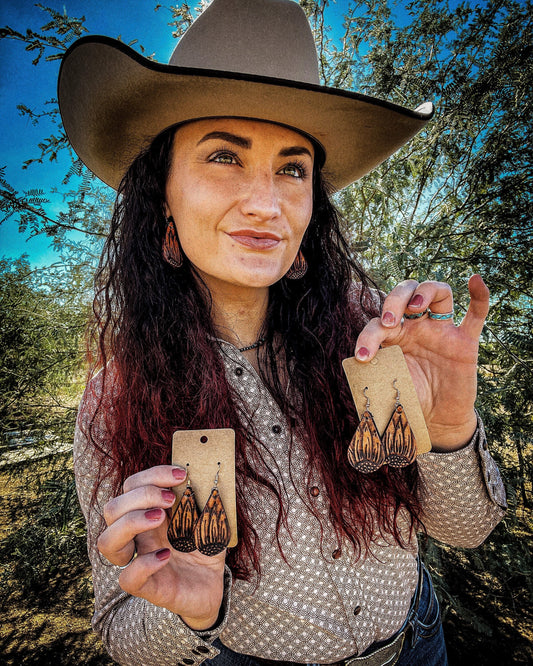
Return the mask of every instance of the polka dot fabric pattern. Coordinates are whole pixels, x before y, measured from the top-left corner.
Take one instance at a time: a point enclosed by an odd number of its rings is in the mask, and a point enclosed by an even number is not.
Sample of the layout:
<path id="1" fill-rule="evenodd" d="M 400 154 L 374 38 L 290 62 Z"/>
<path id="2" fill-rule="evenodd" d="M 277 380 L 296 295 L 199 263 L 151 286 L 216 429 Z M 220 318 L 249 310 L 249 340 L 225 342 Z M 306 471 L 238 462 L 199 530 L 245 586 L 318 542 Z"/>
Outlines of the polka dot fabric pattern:
<path id="1" fill-rule="evenodd" d="M 233 345 L 219 340 L 228 380 L 241 400 L 243 422 L 252 422 L 261 445 L 261 453 L 272 473 L 279 479 L 287 512 L 287 524 L 279 534 L 283 557 L 276 540 L 277 500 L 262 487 L 249 482 L 248 502 L 255 527 L 261 539 L 261 577 L 250 581 L 234 580 L 227 568 L 222 622 L 210 632 L 193 632 L 176 615 L 123 592 L 118 584 L 119 570 L 99 557 L 95 544 L 102 527 L 101 508 L 111 492 L 108 484 L 99 487 L 96 506 L 93 501 L 95 463 L 90 447 L 82 433 L 101 388 L 96 378 L 86 392 L 80 410 L 74 449 L 75 469 L 81 505 L 88 522 L 90 559 L 92 564 L 96 603 L 93 625 L 117 663 L 135 666 L 198 664 L 219 654 L 212 642 L 217 638 L 234 651 L 270 659 L 322 663 L 336 661 L 363 651 L 373 642 L 388 639 L 403 625 L 417 581 L 417 542 L 413 537 L 404 549 L 376 534 L 371 553 L 356 561 L 348 543 L 339 543 L 328 526 L 328 505 L 318 475 L 308 483 L 306 455 L 296 439 L 291 442 L 287 421 L 254 369 Z M 505 496 L 500 475 L 487 449 L 484 430 L 481 422 L 473 439 L 463 450 L 447 454 L 428 453 L 417 459 L 423 483 L 424 524 L 431 535 L 450 544 L 468 547 L 480 544 L 504 514 Z M 408 540 L 408 522 L 405 518 L 404 537 Z M 105 445 L 105 427 L 98 434 Z"/>

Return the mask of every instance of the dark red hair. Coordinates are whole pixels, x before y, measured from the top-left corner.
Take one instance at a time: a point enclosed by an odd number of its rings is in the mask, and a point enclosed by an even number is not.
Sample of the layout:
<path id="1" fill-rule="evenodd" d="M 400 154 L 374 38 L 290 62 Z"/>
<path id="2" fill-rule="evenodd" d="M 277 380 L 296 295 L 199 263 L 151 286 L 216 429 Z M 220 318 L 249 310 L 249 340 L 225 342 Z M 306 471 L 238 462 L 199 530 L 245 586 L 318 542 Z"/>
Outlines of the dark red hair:
<path id="1" fill-rule="evenodd" d="M 151 466 L 170 462 L 172 432 L 178 429 L 233 428 L 236 434 L 236 453 L 239 544 L 227 557 L 235 576 L 248 578 L 254 569 L 259 572 L 259 543 L 246 507 L 246 486 L 252 479 L 277 497 L 279 506 L 277 533 L 287 523 L 281 493 L 260 451 L 256 432 L 239 417 L 239 401 L 228 384 L 211 317 L 209 296 L 186 260 L 182 269 L 171 268 L 162 258 L 161 247 L 166 225 L 164 203 L 174 130 L 164 131 L 133 163 L 123 179 L 96 279 L 95 326 L 99 352 L 95 370 L 102 368 L 106 403 L 112 394 L 112 409 L 101 400 L 91 423 L 105 421 L 109 437 L 101 443 L 93 426 L 89 430 L 90 439 L 102 457 L 101 470 L 113 470 L 116 490 L 129 475 Z M 347 462 L 346 451 L 359 419 L 340 362 L 353 354 L 356 338 L 366 321 L 380 309 L 376 289 L 352 256 L 339 228 L 339 220 L 318 167 L 314 170 L 314 212 L 301 247 L 309 267 L 302 280 L 283 279 L 271 287 L 264 333 L 266 340 L 261 371 L 264 380 L 303 445 L 309 460 L 309 480 L 313 470 L 320 474 L 329 504 L 330 525 L 321 525 L 352 542 L 357 557 L 366 552 L 378 533 L 405 546 L 406 533 L 401 533 L 399 514 L 410 516 L 410 530 L 418 527 L 417 465 L 398 471 L 383 467 L 376 473 L 365 475 L 355 471 Z M 291 372 L 288 392 L 284 389 L 279 370 L 280 353 Z M 309 498 L 303 497 L 316 516 Z"/>

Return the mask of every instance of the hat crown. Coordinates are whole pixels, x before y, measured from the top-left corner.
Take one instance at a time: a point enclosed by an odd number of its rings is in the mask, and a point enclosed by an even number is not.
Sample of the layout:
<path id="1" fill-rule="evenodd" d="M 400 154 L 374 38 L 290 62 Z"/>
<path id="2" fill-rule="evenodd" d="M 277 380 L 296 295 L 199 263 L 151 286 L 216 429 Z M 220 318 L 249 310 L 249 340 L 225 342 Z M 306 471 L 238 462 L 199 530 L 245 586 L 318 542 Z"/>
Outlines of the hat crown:
<path id="1" fill-rule="evenodd" d="M 294 0 L 213 0 L 212 4 L 196 19 L 180 40 L 168 63 L 175 66 L 234 72 L 246 75 L 278 78 L 310 84 L 320 84 L 316 48 L 312 32 L 304 12 Z"/>

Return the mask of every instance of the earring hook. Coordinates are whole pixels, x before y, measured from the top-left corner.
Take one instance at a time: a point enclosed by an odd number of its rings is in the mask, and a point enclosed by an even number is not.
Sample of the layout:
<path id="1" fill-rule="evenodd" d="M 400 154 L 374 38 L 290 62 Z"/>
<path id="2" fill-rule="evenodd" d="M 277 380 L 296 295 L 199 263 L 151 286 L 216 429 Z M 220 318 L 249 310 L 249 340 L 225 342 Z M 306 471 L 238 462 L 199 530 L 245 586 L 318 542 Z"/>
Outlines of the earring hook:
<path id="1" fill-rule="evenodd" d="M 221 464 L 222 463 L 218 462 L 218 468 L 215 477 L 214 483 L 214 487 L 217 487 L 218 485 L 219 476 Z"/>
<path id="2" fill-rule="evenodd" d="M 396 387 L 397 379 L 394 379 L 393 382 L 393 386 L 397 393 L 396 400 L 396 405 L 397 407 L 400 403 L 400 392 L 397 386 Z"/>
<path id="3" fill-rule="evenodd" d="M 363 389 L 363 393 L 366 399 L 366 409 L 368 412 L 370 405 L 370 400 L 366 392 L 368 390 L 368 386 L 367 386 Z"/>

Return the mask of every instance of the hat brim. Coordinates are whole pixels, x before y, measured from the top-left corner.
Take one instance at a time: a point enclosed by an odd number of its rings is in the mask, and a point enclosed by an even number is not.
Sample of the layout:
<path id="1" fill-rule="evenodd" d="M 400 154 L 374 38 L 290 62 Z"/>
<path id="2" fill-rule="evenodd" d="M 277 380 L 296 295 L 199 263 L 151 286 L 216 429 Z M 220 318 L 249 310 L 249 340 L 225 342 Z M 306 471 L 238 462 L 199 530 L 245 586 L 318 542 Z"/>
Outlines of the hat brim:
<path id="1" fill-rule="evenodd" d="M 105 183 L 116 189 L 131 162 L 152 139 L 168 127 L 195 119 L 213 117 L 236 117 L 260 119 L 288 126 L 311 136 L 324 148 L 326 158 L 324 168 L 328 180 L 335 189 L 340 189 L 357 180 L 384 161 L 423 128 L 434 113 L 431 103 L 415 111 L 365 95 L 317 85 L 229 72 L 178 67 L 150 61 L 120 42 L 106 37 L 95 36 L 81 38 L 68 50 L 63 59 L 58 80 L 58 99 L 64 127 L 71 144 L 83 163 Z"/>

